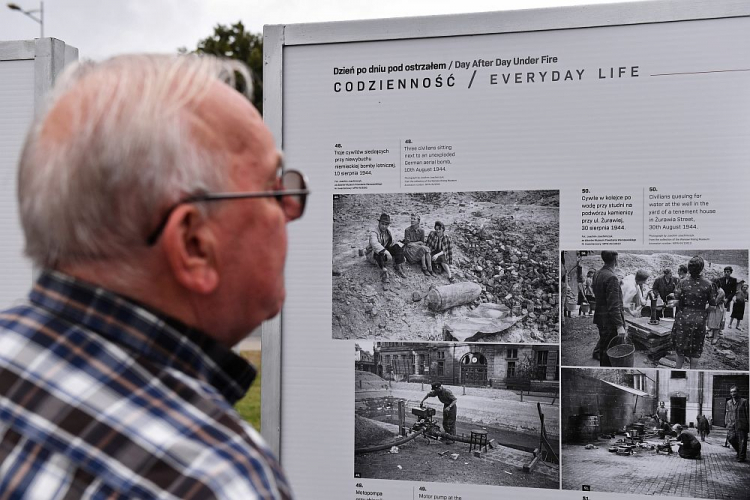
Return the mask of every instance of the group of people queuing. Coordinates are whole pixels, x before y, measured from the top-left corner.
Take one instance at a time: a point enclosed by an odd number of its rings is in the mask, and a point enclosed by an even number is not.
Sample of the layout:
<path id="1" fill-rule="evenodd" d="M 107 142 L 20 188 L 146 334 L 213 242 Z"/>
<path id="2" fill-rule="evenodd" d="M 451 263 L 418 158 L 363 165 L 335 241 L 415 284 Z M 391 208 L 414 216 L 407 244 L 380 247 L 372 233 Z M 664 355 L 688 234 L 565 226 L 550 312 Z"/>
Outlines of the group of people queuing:
<path id="1" fill-rule="evenodd" d="M 679 423 L 670 426 L 667 408 L 662 400 L 653 418 L 658 421 L 659 437 L 665 439 L 668 444 L 670 438 L 675 438 L 681 443 L 678 452 L 681 458 L 701 458 L 701 442 L 705 442 L 712 429 L 712 424 L 704 414 L 699 413 L 696 418 L 695 427 L 701 440 Z M 726 438 L 723 446 L 734 448 L 737 462 L 745 462 L 747 458 L 747 449 L 748 431 L 750 427 L 748 400 L 741 397 L 737 386 L 733 384 L 730 388 L 730 397 L 726 402 L 724 423 L 726 430 Z"/>
<path id="2" fill-rule="evenodd" d="M 392 261 L 395 273 L 402 278 L 407 278 L 405 264 L 420 264 L 424 276 L 433 276 L 437 273 L 445 273 L 452 284 L 455 280 L 451 268 L 453 257 L 451 239 L 446 233 L 445 223 L 438 221 L 434 222 L 434 228 L 425 239 L 425 230 L 420 227 L 421 217 L 417 214 L 410 214 L 410 225 L 405 229 L 403 239 L 396 241 L 390 228 L 391 218 L 388 213 L 381 213 L 377 226 L 370 231 L 365 254 L 368 261 L 379 267 L 382 283 L 390 283 L 390 278 L 387 263 Z"/>
<path id="3" fill-rule="evenodd" d="M 576 267 L 579 280 L 578 302 L 592 303 L 594 322 L 599 330 L 599 340 L 593 354 L 600 362 L 601 366 L 612 366 L 606 352 L 609 342 L 618 335 L 626 336 L 625 312 L 638 317 L 651 310 L 649 305 L 652 301 L 658 305 L 657 315 L 667 317 L 672 316 L 674 320 L 671 336 L 676 355 L 676 369 L 681 369 L 687 359 L 689 368 L 696 368 L 707 338 L 713 346 L 718 342 L 724 329 L 732 328 L 732 323 L 736 321 L 735 329 L 742 330 L 740 323 L 744 316 L 745 304 L 748 299 L 748 284 L 731 276 L 733 272 L 732 266 L 726 266 L 722 277 L 710 281 L 703 276 L 704 260 L 701 256 L 693 256 L 687 265 L 679 265 L 678 276 L 674 277 L 671 269 L 665 268 L 661 276 L 655 279 L 650 290 L 647 284 L 650 274 L 642 269 L 621 279 L 614 273 L 618 263 L 618 252 L 604 250 L 601 254 L 604 266 L 596 272 L 590 270 L 584 282 L 580 257 Z M 725 325 L 726 312 L 731 310 L 729 325 Z"/>
<path id="4" fill-rule="evenodd" d="M 575 301 L 578 309 L 578 315 L 593 315 L 594 304 L 593 279 L 595 272 L 593 269 L 589 269 L 584 279 L 583 268 L 580 254 L 577 258 L 576 266 L 570 269 L 563 277 L 563 286 L 564 294 L 566 298 L 564 310 L 564 317 L 572 317 L 572 312 L 573 308 L 568 306 Z M 575 291 L 568 283 L 571 280 L 570 275 L 575 271 L 576 275 L 576 282 L 577 286 Z M 563 268 L 564 266 L 564 257 L 563 259 Z"/>

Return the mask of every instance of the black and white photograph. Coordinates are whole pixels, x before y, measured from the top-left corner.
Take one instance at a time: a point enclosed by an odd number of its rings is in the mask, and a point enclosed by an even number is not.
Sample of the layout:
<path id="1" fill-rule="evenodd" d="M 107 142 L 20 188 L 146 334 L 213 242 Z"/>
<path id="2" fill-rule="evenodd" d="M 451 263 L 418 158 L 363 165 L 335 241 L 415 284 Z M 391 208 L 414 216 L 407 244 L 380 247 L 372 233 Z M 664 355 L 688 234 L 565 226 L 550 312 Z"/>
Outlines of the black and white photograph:
<path id="1" fill-rule="evenodd" d="M 333 196 L 332 303 L 332 338 L 337 339 L 358 339 L 400 341 L 438 341 L 524 343 L 559 342 L 559 191 L 550 191 L 500 191 L 453 193 L 355 194 Z"/>
<path id="2" fill-rule="evenodd" d="M 748 429 L 748 392 L 750 381 L 748 373 L 626 368 L 562 368 L 562 397 L 561 414 L 562 436 L 562 489 L 668 496 L 721 499 L 746 498 L 750 468 L 746 458 Z"/>
<path id="3" fill-rule="evenodd" d="M 563 366 L 598 366 L 722 370 L 748 370 L 748 320 L 745 308 L 748 298 L 748 250 L 608 251 L 579 251 L 561 251 L 561 285 L 562 289 L 561 352 Z"/>
<path id="4" fill-rule="evenodd" d="M 453 343 L 414 343 L 357 341 L 355 345 L 355 477 L 559 489 L 559 380 L 558 347 L 553 345 Z"/>

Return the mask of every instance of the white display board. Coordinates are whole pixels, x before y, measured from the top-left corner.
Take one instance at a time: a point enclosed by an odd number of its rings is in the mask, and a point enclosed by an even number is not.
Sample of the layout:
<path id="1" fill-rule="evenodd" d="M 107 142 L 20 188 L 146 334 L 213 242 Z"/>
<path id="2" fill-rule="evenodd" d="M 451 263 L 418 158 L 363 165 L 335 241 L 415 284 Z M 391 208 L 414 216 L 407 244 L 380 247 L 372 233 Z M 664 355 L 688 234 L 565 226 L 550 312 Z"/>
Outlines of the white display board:
<path id="1" fill-rule="evenodd" d="M 3 236 L 3 243 L 0 249 L 0 259 L 3 269 L 3 277 L 0 281 L 0 304 L 6 308 L 15 301 L 24 297 L 32 283 L 32 265 L 23 257 L 23 236 L 18 217 L 16 192 L 17 176 L 17 166 L 24 140 L 36 108 L 52 85 L 55 77 L 65 64 L 77 58 L 77 50 L 56 39 L 46 38 L 33 41 L 0 42 L 0 120 L 0 232 Z"/>
<path id="2" fill-rule="evenodd" d="M 717 442 L 704 445 L 702 462 L 657 453 L 648 439 L 631 447 L 635 455 L 607 451 L 625 434 L 586 450 L 580 435 L 589 415 L 597 433 L 634 430 L 666 399 L 670 422 L 690 426 L 698 413 L 719 415 L 729 384 L 748 388 L 747 318 L 742 319 L 743 333 L 729 332 L 718 347 L 706 343 L 702 364 L 677 371 L 672 354 L 639 349 L 633 368 L 598 369 L 598 362 L 573 356 L 574 349 L 594 347 L 597 328 L 580 317 L 562 319 L 559 306 L 567 302 L 560 276 L 569 274 L 572 262 L 560 262 L 561 251 L 583 251 L 590 269 L 601 267 L 599 252 L 612 249 L 622 253 L 622 268 L 652 266 L 650 283 L 662 269 L 702 254 L 709 279 L 728 263 L 747 282 L 750 133 L 750 4 L 740 1 L 664 1 L 627 4 L 424 18 L 265 27 L 264 117 L 284 152 L 286 166 L 307 173 L 312 189 L 304 219 L 290 225 L 290 248 L 286 272 L 288 295 L 280 325 L 265 327 L 263 339 L 263 433 L 277 450 L 300 498 L 362 499 L 637 498 L 658 495 L 709 498 L 746 494 L 750 468 Z M 453 243 L 452 280 L 478 294 L 452 308 L 430 308 L 430 290 L 458 294 L 445 275 L 423 275 L 419 260 L 407 262 L 403 279 L 388 262 L 388 283 L 382 282 L 379 268 L 362 256 L 381 213 L 388 213 L 395 241 L 403 236 L 417 214 L 426 235 L 440 219 Z M 394 449 L 363 453 L 378 438 L 386 406 L 404 401 L 410 427 L 414 411 L 436 380 L 458 397 L 458 435 L 484 429 L 496 440 L 494 448 L 475 454 L 468 443 L 426 445 L 422 436 Z M 534 369 L 531 400 L 514 385 L 525 359 Z M 426 401 L 440 424 L 443 404 L 432 398 Z M 573 338 L 576 323 L 592 333 L 591 341 Z M 539 441 L 544 431 L 556 454 L 552 460 Z"/>

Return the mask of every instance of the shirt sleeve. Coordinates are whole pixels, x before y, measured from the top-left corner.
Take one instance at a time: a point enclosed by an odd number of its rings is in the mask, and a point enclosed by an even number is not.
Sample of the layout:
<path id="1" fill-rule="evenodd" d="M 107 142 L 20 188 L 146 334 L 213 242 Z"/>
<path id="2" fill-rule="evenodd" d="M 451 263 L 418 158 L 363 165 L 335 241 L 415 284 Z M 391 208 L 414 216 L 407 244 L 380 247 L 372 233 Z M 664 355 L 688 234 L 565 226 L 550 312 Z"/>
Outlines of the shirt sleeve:
<path id="1" fill-rule="evenodd" d="M 437 236 L 435 231 L 431 231 L 428 236 L 427 239 L 427 244 L 433 252 L 435 250 L 437 245 L 436 236 Z"/>

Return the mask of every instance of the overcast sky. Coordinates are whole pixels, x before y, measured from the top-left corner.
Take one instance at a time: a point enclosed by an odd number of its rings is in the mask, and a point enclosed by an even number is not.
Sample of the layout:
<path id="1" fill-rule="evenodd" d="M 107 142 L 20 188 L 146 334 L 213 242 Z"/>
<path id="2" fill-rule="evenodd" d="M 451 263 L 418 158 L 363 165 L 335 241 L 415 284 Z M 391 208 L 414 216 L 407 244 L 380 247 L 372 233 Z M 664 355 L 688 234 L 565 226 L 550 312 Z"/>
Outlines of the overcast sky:
<path id="1" fill-rule="evenodd" d="M 614 3 L 614 0 L 371 0 L 254 0 L 44 0 L 45 36 L 57 38 L 78 48 L 80 58 L 100 59 L 116 54 L 130 52 L 173 52 L 180 47 L 195 48 L 197 41 L 212 34 L 215 24 L 231 24 L 241 20 L 250 31 L 261 33 L 265 24 L 284 24 L 478 12 L 555 7 L 567 5 Z M 15 40 L 32 39 L 39 36 L 39 25 L 19 12 L 4 7 L 8 0 L 3 0 L 0 9 L 0 40 Z M 23 10 L 39 9 L 38 0 L 14 0 Z"/>

